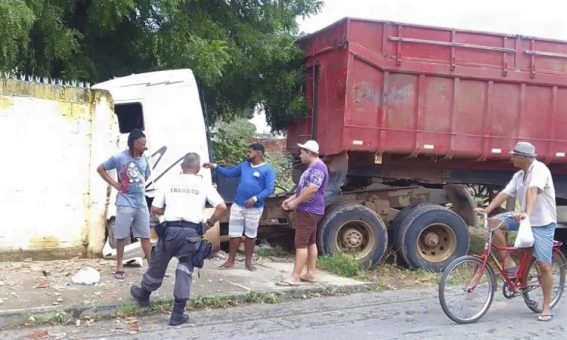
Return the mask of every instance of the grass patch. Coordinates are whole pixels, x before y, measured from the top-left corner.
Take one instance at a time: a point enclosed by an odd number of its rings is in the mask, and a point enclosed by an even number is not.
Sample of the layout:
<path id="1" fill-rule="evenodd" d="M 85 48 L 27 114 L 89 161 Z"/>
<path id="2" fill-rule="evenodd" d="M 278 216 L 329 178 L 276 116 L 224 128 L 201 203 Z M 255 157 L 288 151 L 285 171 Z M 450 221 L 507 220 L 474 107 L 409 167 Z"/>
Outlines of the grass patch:
<path id="1" fill-rule="evenodd" d="M 256 253 L 256 255 L 264 257 L 286 257 L 290 256 L 290 253 L 286 251 L 278 245 L 276 245 L 272 247 L 261 247 L 257 248 Z"/>
<path id="2" fill-rule="evenodd" d="M 262 293 L 252 291 L 242 296 L 198 296 L 188 302 L 189 309 L 217 309 L 234 307 L 240 304 L 273 304 L 281 302 L 281 298 L 280 294 L 272 292 L 268 293 Z M 119 306 L 116 312 L 116 316 L 122 317 L 148 315 L 171 312 L 172 306 L 172 301 L 161 301 L 151 302 L 149 306 L 143 307 L 136 304 L 124 304 Z"/>
<path id="3" fill-rule="evenodd" d="M 235 299 L 231 297 L 227 296 L 198 296 L 191 301 L 191 306 L 195 308 L 225 308 L 237 305 L 237 303 Z"/>
<path id="4" fill-rule="evenodd" d="M 439 284 L 441 273 L 423 269 L 415 269 L 413 270 L 397 266 L 397 265 L 387 263 L 383 263 L 367 271 L 366 274 L 369 280 L 377 283 L 379 288 L 385 290 L 406 289 L 432 287 Z"/>
<path id="5" fill-rule="evenodd" d="M 441 273 L 423 269 L 409 269 L 390 263 L 383 262 L 371 268 L 367 268 L 359 264 L 353 257 L 343 256 L 323 256 L 318 259 L 317 266 L 319 268 L 340 276 L 375 282 L 379 288 L 384 290 L 407 289 L 428 287 L 437 285 L 440 279 Z"/>
<path id="6" fill-rule="evenodd" d="M 171 311 L 172 307 L 172 301 L 157 301 L 152 303 L 146 307 L 142 307 L 136 304 L 123 304 L 118 307 L 116 313 L 117 316 L 124 317 L 138 315 L 148 315 L 160 313 L 166 313 Z"/>
<path id="7" fill-rule="evenodd" d="M 354 278 L 359 277 L 363 271 L 363 269 L 356 259 L 353 257 L 347 256 L 327 255 L 318 258 L 317 265 L 319 269 L 325 270 L 337 275 L 345 277 Z"/>
<path id="8" fill-rule="evenodd" d="M 272 304 L 279 303 L 281 300 L 280 295 L 276 293 L 260 293 L 252 291 L 251 291 L 243 297 L 243 301 L 247 303 L 266 304 Z"/>
<path id="9" fill-rule="evenodd" d="M 72 316 L 68 314 L 64 311 L 57 311 L 54 315 L 48 316 L 29 316 L 26 320 L 24 324 L 27 326 L 38 325 L 47 325 L 47 324 L 55 326 L 56 325 L 61 325 L 69 323 L 72 319 Z"/>
<path id="10" fill-rule="evenodd" d="M 199 296 L 192 300 L 190 304 L 192 308 L 200 309 L 203 308 L 225 308 L 237 306 L 239 304 L 272 304 L 279 303 L 281 299 L 279 293 L 263 293 L 251 291 L 245 295 L 239 297 L 221 296 Z"/>

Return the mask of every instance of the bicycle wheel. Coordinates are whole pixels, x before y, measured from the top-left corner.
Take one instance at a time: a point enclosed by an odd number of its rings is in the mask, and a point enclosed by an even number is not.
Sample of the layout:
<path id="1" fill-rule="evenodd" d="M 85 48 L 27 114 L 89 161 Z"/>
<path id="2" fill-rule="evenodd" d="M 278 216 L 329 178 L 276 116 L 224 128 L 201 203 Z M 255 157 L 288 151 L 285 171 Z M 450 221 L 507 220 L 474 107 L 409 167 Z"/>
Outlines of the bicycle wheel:
<path id="1" fill-rule="evenodd" d="M 523 294 L 524 300 L 529 309 L 536 313 L 541 313 L 543 306 L 543 294 L 541 286 L 539 271 L 534 257 L 532 260 L 528 268 L 528 273 L 525 278 L 526 290 Z M 552 268 L 553 282 L 551 302 L 551 308 L 553 308 L 559 301 L 562 295 L 565 283 L 565 273 L 567 264 L 564 255 L 558 250 L 553 249 Z"/>
<path id="2" fill-rule="evenodd" d="M 445 269 L 442 275 L 439 287 L 439 298 L 441 306 L 445 314 L 452 320 L 457 323 L 462 324 L 472 323 L 478 321 L 488 310 L 493 300 L 496 281 L 494 272 L 490 266 L 483 267 L 483 263 L 481 259 L 471 256 L 462 256 L 451 262 Z"/>

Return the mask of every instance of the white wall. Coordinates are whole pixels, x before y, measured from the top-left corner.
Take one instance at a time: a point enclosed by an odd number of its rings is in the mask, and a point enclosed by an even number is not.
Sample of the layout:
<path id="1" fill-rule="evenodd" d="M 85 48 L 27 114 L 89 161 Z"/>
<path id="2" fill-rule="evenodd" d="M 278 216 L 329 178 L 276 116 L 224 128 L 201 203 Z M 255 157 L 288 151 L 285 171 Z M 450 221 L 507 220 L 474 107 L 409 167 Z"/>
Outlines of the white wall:
<path id="1" fill-rule="evenodd" d="M 96 168 L 101 160 L 116 152 L 118 133 L 114 117 L 112 100 L 108 92 L 101 90 L 93 90 L 10 80 L 0 80 L 0 132 L 2 165 L 0 169 L 0 209 L 2 213 L 0 221 L 0 252 L 24 250 L 78 249 L 97 254 L 102 251 L 108 195 L 108 188 L 96 172 Z"/>

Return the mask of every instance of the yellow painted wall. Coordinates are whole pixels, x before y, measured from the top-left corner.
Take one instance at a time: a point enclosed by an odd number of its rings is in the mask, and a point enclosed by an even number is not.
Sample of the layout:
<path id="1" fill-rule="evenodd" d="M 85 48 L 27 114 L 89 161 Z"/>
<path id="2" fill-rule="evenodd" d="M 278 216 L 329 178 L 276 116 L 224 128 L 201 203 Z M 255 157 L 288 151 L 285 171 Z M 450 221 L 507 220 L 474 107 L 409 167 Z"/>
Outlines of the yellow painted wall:
<path id="1" fill-rule="evenodd" d="M 93 254 L 100 254 L 103 247 L 106 211 L 108 204 L 108 189 L 96 172 L 96 167 L 110 155 L 116 152 L 118 131 L 114 116 L 112 99 L 108 91 L 77 88 L 12 80 L 0 79 L 0 128 L 2 165 L 0 169 L 0 208 L 3 213 L 0 222 L 0 252 L 53 249 L 82 248 Z"/>

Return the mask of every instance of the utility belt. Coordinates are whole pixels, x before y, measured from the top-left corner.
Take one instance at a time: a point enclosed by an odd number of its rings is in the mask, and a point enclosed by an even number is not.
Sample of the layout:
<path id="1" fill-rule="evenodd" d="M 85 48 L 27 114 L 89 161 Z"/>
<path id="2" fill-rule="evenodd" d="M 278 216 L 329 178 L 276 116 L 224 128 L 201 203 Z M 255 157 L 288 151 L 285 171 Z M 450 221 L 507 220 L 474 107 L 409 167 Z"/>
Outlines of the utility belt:
<path id="1" fill-rule="evenodd" d="M 194 229 L 199 235 L 203 235 L 203 228 L 201 224 L 194 223 L 181 220 L 175 221 L 165 221 L 161 223 L 154 227 L 154 229 L 158 237 L 161 238 L 164 236 L 166 228 L 187 228 Z"/>
<path id="2" fill-rule="evenodd" d="M 212 255 L 213 250 L 212 245 L 209 241 L 204 238 L 201 238 L 196 246 L 194 253 L 190 256 L 184 256 L 180 258 L 180 262 L 186 262 L 190 261 L 194 267 L 202 268 L 204 264 L 204 260 L 208 258 Z M 202 224 L 193 223 L 181 220 L 176 221 L 166 221 L 159 224 L 155 227 L 156 233 L 160 239 L 164 236 L 166 228 L 188 228 L 193 229 L 202 237 L 203 234 L 203 229 Z"/>
<path id="3" fill-rule="evenodd" d="M 194 223 L 181 220 L 177 220 L 177 221 L 164 221 L 165 227 L 190 228 L 200 231 L 202 231 L 202 224 L 198 223 Z"/>

